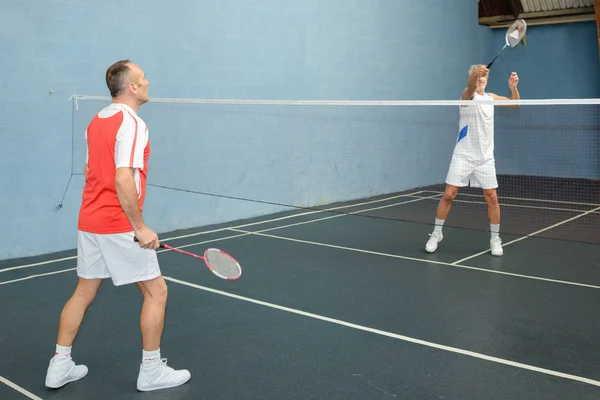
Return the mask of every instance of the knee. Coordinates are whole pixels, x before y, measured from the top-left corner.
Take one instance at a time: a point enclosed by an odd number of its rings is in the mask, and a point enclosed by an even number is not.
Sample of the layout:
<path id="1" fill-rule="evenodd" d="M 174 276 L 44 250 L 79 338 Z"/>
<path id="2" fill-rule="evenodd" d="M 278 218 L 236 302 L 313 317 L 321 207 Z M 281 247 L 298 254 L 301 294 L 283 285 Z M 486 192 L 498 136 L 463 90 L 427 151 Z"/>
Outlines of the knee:
<path id="1" fill-rule="evenodd" d="M 84 285 L 78 285 L 74 292 L 73 297 L 77 299 L 81 302 L 87 305 L 91 304 L 95 297 L 98 291 L 98 287 L 92 287 Z"/>
<path id="2" fill-rule="evenodd" d="M 163 279 L 161 283 L 159 286 L 158 291 L 158 295 L 159 299 L 166 302 L 168 295 L 168 287 L 165 281 Z"/>
<path id="3" fill-rule="evenodd" d="M 445 202 L 450 203 L 453 201 L 457 194 L 457 192 L 452 190 L 446 190 L 443 195 L 441 199 Z"/>
<path id="4" fill-rule="evenodd" d="M 162 279 L 152 288 L 151 295 L 151 296 L 154 300 L 162 302 L 166 302 L 168 295 L 168 288 L 166 282 Z"/>
<path id="5" fill-rule="evenodd" d="M 153 300 L 153 301 L 166 302 L 168 294 L 168 288 L 165 281 L 161 276 L 151 281 L 142 282 L 138 282 L 138 286 L 143 294 L 145 298 Z"/>
<path id="6" fill-rule="evenodd" d="M 489 206 L 497 206 L 498 204 L 498 200 L 497 193 L 494 191 L 486 191 L 484 194 L 485 199 Z"/>

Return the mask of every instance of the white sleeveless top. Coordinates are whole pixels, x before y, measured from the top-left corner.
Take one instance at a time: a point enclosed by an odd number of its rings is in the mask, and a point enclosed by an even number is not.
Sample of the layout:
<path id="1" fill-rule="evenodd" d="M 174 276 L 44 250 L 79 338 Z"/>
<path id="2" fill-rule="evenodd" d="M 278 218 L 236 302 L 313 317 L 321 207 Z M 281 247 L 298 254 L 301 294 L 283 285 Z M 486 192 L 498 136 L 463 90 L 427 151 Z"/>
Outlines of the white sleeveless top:
<path id="1" fill-rule="evenodd" d="M 486 105 L 476 105 L 460 106 L 459 131 L 454 151 L 454 154 L 465 156 L 472 160 L 481 161 L 489 160 L 494 158 L 494 105 Z M 475 93 L 473 100 L 494 100 L 487 92 L 482 95 Z"/>

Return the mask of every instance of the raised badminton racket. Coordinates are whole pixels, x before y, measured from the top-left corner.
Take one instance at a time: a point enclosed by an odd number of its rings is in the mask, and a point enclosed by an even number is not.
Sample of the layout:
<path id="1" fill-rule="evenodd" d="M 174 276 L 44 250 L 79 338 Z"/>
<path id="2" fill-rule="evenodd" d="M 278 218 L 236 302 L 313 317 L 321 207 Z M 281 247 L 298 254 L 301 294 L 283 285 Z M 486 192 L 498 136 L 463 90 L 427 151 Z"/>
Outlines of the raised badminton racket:
<path id="1" fill-rule="evenodd" d="M 202 256 L 189 252 L 164 244 L 160 244 L 160 248 L 176 251 L 203 260 L 210 271 L 216 276 L 222 279 L 229 280 L 236 280 L 240 278 L 242 271 L 240 264 L 230 255 L 220 249 L 212 248 L 207 249 Z M 134 237 L 134 241 L 138 242 L 138 238 Z"/>
<path id="2" fill-rule="evenodd" d="M 494 58 L 487 66 L 488 70 L 500 54 L 506 48 L 510 46 L 511 48 L 517 46 L 521 41 L 526 34 L 527 26 L 525 20 L 521 19 L 517 19 L 508 29 L 505 36 L 505 43 L 504 47 L 500 50 Z"/>

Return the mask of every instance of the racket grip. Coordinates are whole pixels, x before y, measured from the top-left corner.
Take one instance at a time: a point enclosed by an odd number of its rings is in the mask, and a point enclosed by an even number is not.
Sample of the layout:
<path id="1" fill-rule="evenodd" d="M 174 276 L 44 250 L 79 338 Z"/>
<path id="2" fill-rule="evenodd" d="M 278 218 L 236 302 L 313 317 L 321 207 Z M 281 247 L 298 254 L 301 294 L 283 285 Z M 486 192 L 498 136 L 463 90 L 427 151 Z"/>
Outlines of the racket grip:
<path id="1" fill-rule="evenodd" d="M 134 242 L 139 242 L 138 238 L 137 240 L 137 237 L 134 236 Z M 165 248 L 163 244 L 162 243 L 158 246 L 161 248 Z"/>

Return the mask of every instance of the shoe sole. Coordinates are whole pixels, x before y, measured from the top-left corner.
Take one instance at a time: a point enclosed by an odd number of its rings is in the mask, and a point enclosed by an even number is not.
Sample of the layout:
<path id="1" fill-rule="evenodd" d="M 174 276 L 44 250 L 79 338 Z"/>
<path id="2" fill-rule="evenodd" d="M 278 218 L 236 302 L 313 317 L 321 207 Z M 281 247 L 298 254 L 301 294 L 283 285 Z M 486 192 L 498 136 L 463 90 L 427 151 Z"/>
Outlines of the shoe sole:
<path id="1" fill-rule="evenodd" d="M 45 386 L 51 389 L 57 389 L 62 387 L 70 383 L 83 379 L 88 374 L 87 371 L 84 375 L 78 378 L 74 378 L 70 379 L 59 385 L 52 385 L 47 382 L 46 381 Z"/>
<path id="2" fill-rule="evenodd" d="M 184 385 L 185 384 L 191 380 L 191 376 L 184 381 L 180 383 L 169 385 L 156 385 L 140 388 L 138 385 L 137 389 L 138 391 L 143 392 L 153 391 L 157 390 L 173 388 Z"/>

